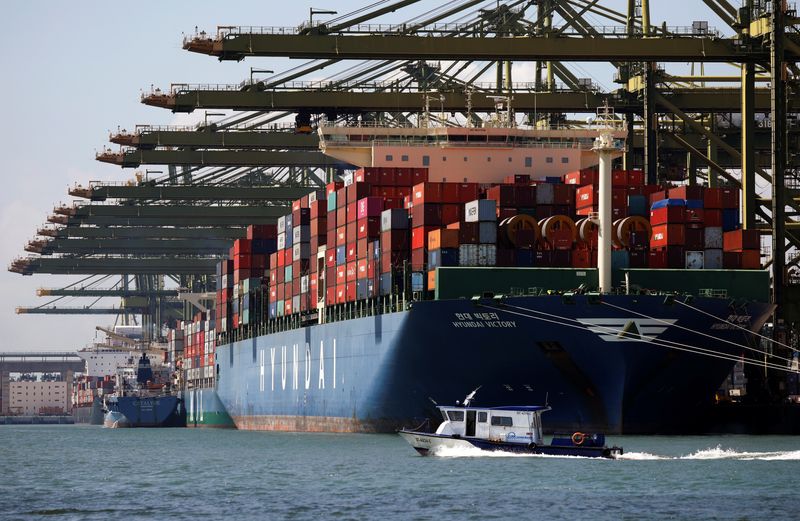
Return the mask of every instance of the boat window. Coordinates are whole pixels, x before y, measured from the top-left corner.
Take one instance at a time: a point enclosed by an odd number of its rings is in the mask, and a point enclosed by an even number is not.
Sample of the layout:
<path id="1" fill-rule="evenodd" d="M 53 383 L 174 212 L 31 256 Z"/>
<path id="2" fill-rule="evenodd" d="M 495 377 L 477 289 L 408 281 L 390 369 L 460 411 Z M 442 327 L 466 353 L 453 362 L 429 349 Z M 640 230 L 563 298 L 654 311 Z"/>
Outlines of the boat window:
<path id="1" fill-rule="evenodd" d="M 513 421 L 512 417 L 498 416 L 492 416 L 491 421 L 491 426 L 500 426 L 509 427 L 513 426 Z"/>
<path id="2" fill-rule="evenodd" d="M 478 422 L 481 423 L 486 423 L 487 421 L 487 412 L 478 412 Z"/>
<path id="3" fill-rule="evenodd" d="M 464 156 L 464 160 L 465 162 L 469 160 L 468 159 L 467 156 Z"/>
<path id="4" fill-rule="evenodd" d="M 487 156 L 487 162 L 491 162 L 492 159 L 491 156 Z"/>
<path id="5" fill-rule="evenodd" d="M 386 161 L 393 161 L 393 156 L 391 155 L 386 155 Z"/>
<path id="6" fill-rule="evenodd" d="M 409 159 L 408 155 L 402 155 L 401 157 L 401 161 L 406 162 L 409 160 Z"/>
<path id="7" fill-rule="evenodd" d="M 422 158 L 422 162 L 423 166 L 429 166 L 430 164 L 430 156 L 426 155 L 425 154 Z"/>
<path id="8" fill-rule="evenodd" d="M 448 414 L 450 421 L 459 422 L 463 422 L 464 420 L 464 412 L 462 411 L 448 411 Z"/>
<path id="9" fill-rule="evenodd" d="M 553 159 L 553 157 L 546 157 L 546 163 L 550 164 L 554 162 Z"/>
<path id="10" fill-rule="evenodd" d="M 508 162 L 512 162 L 512 157 L 508 157 Z"/>
<path id="11" fill-rule="evenodd" d="M 532 157 L 525 157 L 525 167 L 532 167 Z"/>
<path id="12" fill-rule="evenodd" d="M 569 158 L 567 157 L 562 157 L 561 160 L 562 164 L 566 164 L 569 163 Z"/>
<path id="13" fill-rule="evenodd" d="M 445 162 L 447 161 L 447 157 L 446 156 L 442 156 L 442 161 Z"/>

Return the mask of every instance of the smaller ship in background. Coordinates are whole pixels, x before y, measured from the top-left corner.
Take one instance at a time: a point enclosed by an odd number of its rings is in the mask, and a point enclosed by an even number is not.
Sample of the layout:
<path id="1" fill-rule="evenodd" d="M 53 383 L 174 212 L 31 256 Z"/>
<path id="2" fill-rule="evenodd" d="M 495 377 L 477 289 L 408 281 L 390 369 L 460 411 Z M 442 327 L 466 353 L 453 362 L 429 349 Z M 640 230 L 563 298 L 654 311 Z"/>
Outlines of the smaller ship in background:
<path id="1" fill-rule="evenodd" d="M 146 351 L 142 353 L 135 366 L 124 366 L 117 369 L 115 392 L 106 398 L 105 405 L 108 411 L 105 416 L 103 426 L 110 428 L 135 427 L 186 427 L 186 412 L 179 392 L 172 383 L 172 373 L 168 367 L 160 364 L 153 365 Z"/>

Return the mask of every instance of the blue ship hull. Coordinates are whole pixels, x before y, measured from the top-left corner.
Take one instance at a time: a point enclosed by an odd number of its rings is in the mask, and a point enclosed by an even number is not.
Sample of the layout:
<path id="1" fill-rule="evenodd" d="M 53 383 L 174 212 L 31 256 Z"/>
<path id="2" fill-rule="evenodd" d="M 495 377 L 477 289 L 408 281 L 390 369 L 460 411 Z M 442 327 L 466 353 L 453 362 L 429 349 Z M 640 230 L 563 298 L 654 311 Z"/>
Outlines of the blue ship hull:
<path id="1" fill-rule="evenodd" d="M 745 330 L 714 319 L 704 313 L 751 328 L 760 328 L 772 308 L 764 303 L 734 305 L 727 299 L 697 298 L 691 304 L 695 309 L 665 300 L 663 296 L 603 296 L 602 302 L 579 294 L 570 299 L 555 295 L 506 298 L 501 304 L 494 301 L 444 300 L 414 302 L 411 310 L 317 325 L 266 335 L 217 347 L 217 394 L 239 429 L 348 432 L 390 432 L 440 416 L 433 403 L 453 403 L 480 385 L 476 403 L 481 405 L 549 403 L 553 409 L 547 416 L 548 429 L 633 433 L 681 432 L 690 430 L 699 422 L 695 412 L 713 400 L 714 394 L 733 366 L 734 360 L 699 355 L 678 343 L 738 356 L 751 337 Z M 662 342 L 674 342 L 674 348 L 663 347 Z"/>
<path id="2" fill-rule="evenodd" d="M 235 428 L 234 422 L 228 414 L 218 396 L 215 388 L 198 388 L 194 389 L 183 391 L 183 400 L 187 410 L 186 426 L 192 428 Z"/>
<path id="3" fill-rule="evenodd" d="M 186 427 L 186 411 L 183 404 L 183 400 L 178 396 L 172 395 L 163 396 L 146 397 L 132 396 L 112 397 L 107 401 L 108 411 L 106 415 L 105 424 L 114 423 L 122 427 Z"/>

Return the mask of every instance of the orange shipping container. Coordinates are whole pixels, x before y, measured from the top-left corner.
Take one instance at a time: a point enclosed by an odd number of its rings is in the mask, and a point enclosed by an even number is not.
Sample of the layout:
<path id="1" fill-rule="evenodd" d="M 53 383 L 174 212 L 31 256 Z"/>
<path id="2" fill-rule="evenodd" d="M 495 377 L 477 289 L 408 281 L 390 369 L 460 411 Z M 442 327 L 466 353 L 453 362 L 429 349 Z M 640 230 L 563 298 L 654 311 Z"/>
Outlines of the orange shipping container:
<path id="1" fill-rule="evenodd" d="M 430 250 L 445 248 L 459 248 L 459 230 L 455 229 L 434 229 L 428 233 L 427 247 Z"/>

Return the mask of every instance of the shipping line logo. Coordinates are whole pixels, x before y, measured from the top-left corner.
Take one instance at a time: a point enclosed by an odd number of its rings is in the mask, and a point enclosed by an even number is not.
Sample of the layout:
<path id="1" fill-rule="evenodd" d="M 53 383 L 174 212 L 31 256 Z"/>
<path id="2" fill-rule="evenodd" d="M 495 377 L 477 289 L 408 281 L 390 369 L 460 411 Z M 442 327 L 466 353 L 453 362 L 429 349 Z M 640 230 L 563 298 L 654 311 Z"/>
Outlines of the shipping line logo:
<path id="1" fill-rule="evenodd" d="M 586 326 L 592 332 L 596 334 L 603 340 L 608 342 L 639 341 L 651 342 L 664 332 L 671 325 L 675 323 L 678 319 L 636 319 L 622 317 L 624 318 L 599 318 L 577 319 L 580 323 Z"/>

